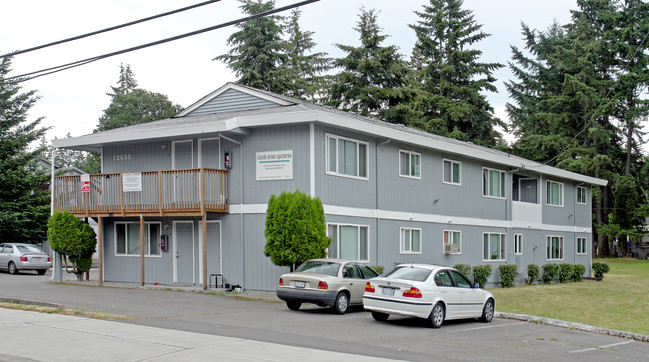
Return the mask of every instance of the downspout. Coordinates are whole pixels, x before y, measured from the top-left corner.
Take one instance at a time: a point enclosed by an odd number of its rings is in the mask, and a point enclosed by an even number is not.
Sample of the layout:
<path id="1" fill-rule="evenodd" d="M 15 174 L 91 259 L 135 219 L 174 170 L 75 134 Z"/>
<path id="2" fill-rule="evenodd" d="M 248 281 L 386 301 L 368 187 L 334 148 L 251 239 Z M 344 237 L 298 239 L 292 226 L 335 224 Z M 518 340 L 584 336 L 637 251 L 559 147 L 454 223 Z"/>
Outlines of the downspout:
<path id="1" fill-rule="evenodd" d="M 220 137 L 228 141 L 239 145 L 241 150 L 240 155 L 241 172 L 240 185 L 240 226 L 241 230 L 240 235 L 241 235 L 242 255 L 242 290 L 245 290 L 245 256 L 244 217 L 244 174 L 243 151 L 243 147 L 242 143 L 226 136 L 219 134 L 219 138 Z"/>
<path id="2" fill-rule="evenodd" d="M 573 254 L 573 265 L 576 264 L 576 256 L 578 244 L 577 241 L 576 217 L 576 208 L 578 193 L 578 187 L 584 185 L 583 181 L 582 183 L 577 184 L 575 187 L 575 199 L 573 203 L 573 228 L 574 226 L 573 233 L 573 238 L 574 242 L 573 244 L 575 248 Z M 592 240 L 592 235 L 591 238 Z"/>
<path id="3" fill-rule="evenodd" d="M 377 143 L 376 146 L 375 158 L 376 162 L 375 171 L 375 184 L 376 184 L 375 188 L 376 194 L 375 198 L 376 222 L 377 220 L 376 227 L 376 262 L 378 266 L 379 260 L 379 225 L 380 221 L 379 200 L 379 176 L 378 178 L 379 172 L 379 146 L 381 146 L 389 143 L 391 139 L 387 139 L 387 140 L 381 143 Z"/>

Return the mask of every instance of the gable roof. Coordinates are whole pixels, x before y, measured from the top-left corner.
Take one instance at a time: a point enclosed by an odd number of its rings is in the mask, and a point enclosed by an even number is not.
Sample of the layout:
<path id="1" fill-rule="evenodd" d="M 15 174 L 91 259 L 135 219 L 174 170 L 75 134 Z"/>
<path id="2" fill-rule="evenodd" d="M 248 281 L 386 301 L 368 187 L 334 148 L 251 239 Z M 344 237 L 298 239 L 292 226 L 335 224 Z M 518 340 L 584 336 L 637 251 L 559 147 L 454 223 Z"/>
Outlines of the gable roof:
<path id="1" fill-rule="evenodd" d="M 338 128 L 349 129 L 373 137 L 396 141 L 449 154 L 457 155 L 517 169 L 526 169 L 537 173 L 594 185 L 605 186 L 609 181 L 579 174 L 539 163 L 493 149 L 429 133 L 419 130 L 311 103 L 232 83 L 228 83 L 200 100 L 172 118 L 115 129 L 78 137 L 57 139 L 52 141 L 55 147 L 75 149 L 98 152 L 103 145 L 142 141 L 165 140 L 181 138 L 200 137 L 208 133 L 248 134 L 250 128 L 268 126 L 313 123 L 319 123 Z M 240 104 L 232 100 L 232 96 L 239 97 Z"/>

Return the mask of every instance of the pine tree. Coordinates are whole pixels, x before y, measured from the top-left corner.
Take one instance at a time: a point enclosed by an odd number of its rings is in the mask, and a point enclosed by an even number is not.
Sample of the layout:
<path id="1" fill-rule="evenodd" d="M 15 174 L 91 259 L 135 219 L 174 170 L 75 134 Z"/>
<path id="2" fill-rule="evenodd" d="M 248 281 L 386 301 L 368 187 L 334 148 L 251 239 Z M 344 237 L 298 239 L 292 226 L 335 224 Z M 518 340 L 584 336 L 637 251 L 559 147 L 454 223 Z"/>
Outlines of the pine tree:
<path id="1" fill-rule="evenodd" d="M 11 66 L 11 57 L 4 57 L 0 64 L 0 240 L 17 242 L 38 243 L 46 240 L 46 228 L 50 210 L 49 195 L 47 188 L 49 178 L 36 164 L 43 151 L 41 148 L 31 149 L 30 145 L 42 138 L 47 129 L 40 126 L 41 118 L 32 121 L 28 121 L 28 113 L 38 98 L 33 90 L 22 94 L 21 87 L 14 81 L 5 81 Z"/>
<path id="2" fill-rule="evenodd" d="M 334 67 L 341 68 L 340 72 L 332 77 L 328 91 L 326 104 L 343 110 L 355 112 L 365 116 L 380 117 L 393 122 L 402 121 L 398 117 L 399 113 L 393 112 L 395 107 L 406 99 L 410 93 L 407 88 L 407 84 L 409 72 L 396 46 L 383 46 L 382 44 L 388 36 L 382 33 L 377 21 L 378 11 L 361 8 L 357 25 L 354 29 L 359 33 L 361 45 L 357 47 L 346 45 L 337 44 L 338 48 L 345 52 L 347 56 L 334 60 Z"/>
<path id="3" fill-rule="evenodd" d="M 500 135 L 494 128 L 503 123 L 493 115 L 493 109 L 488 102 L 483 92 L 487 91 L 496 92 L 495 80 L 491 73 L 502 66 L 501 64 L 480 62 L 481 51 L 472 48 L 476 43 L 490 36 L 481 31 L 482 25 L 477 24 L 471 11 L 463 9 L 461 0 L 430 0 L 429 5 L 424 5 L 422 12 L 415 12 L 421 19 L 409 26 L 415 31 L 417 37 L 411 60 L 415 68 L 417 84 L 421 86 L 424 96 L 418 98 L 415 107 L 423 116 L 423 127 L 426 131 L 488 146 L 496 145 L 500 140 Z"/>

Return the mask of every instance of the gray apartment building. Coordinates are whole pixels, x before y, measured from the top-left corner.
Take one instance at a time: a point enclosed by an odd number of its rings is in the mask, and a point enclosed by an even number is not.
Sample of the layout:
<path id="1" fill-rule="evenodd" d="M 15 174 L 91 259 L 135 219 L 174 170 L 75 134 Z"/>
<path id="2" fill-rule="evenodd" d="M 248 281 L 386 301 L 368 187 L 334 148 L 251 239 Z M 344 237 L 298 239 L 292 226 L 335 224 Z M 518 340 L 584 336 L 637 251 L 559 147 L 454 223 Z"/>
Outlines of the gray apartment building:
<path id="1" fill-rule="evenodd" d="M 605 186 L 607 181 L 547 166 L 499 151 L 235 84 L 228 83 L 172 118 L 73 138 L 54 139 L 54 147 L 99 152 L 102 160 L 102 174 L 55 177 L 52 196 L 54 208 L 97 220 L 99 227 L 98 243 L 101 281 L 172 285 L 207 285 L 217 273 L 228 283 L 252 290 L 274 290 L 280 274 L 288 270 L 274 265 L 263 255 L 266 206 L 271 195 L 298 190 L 320 198 L 324 207 L 327 232 L 333 241 L 328 250 L 330 257 L 360 260 L 387 267 L 399 262 L 431 263 L 452 266 L 456 264 L 491 264 L 495 271 L 489 280 L 492 285 L 498 282 L 498 264 L 517 264 L 520 282 L 524 278 L 528 264 L 564 263 L 583 264 L 590 275 L 592 238 L 592 187 Z"/>

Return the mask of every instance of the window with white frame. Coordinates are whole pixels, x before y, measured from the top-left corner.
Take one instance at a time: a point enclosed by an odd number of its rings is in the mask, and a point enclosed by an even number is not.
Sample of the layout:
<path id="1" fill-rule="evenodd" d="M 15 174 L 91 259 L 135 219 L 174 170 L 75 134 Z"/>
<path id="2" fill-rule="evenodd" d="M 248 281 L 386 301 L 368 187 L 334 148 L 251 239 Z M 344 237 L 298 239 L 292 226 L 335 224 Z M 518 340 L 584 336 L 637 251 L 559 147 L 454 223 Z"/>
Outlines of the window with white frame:
<path id="1" fill-rule="evenodd" d="M 461 184 L 461 163 L 456 161 L 449 160 L 443 159 L 443 182 L 448 184 L 459 185 Z"/>
<path id="2" fill-rule="evenodd" d="M 328 235 L 332 240 L 329 249 L 329 257 L 352 260 L 369 261 L 369 239 L 368 226 L 360 225 L 332 224 L 328 224 Z"/>
<path id="3" fill-rule="evenodd" d="M 577 203 L 580 204 L 587 204 L 587 187 L 577 186 Z"/>
<path id="4" fill-rule="evenodd" d="M 522 255 L 523 253 L 523 235 L 521 234 L 515 234 L 514 237 L 514 254 L 518 255 Z"/>
<path id="5" fill-rule="evenodd" d="M 421 229 L 409 228 L 400 228 L 401 237 L 400 235 L 401 245 L 400 250 L 402 254 L 421 254 Z"/>
<path id="6" fill-rule="evenodd" d="M 488 197 L 501 198 L 505 198 L 505 173 L 504 171 L 486 168 L 483 168 L 483 195 Z"/>
<path id="7" fill-rule="evenodd" d="M 583 237 L 579 237 L 577 238 L 577 242 L 576 253 L 582 255 L 583 255 L 587 253 L 587 238 Z"/>
<path id="8" fill-rule="evenodd" d="M 420 154 L 410 151 L 399 150 L 399 154 L 400 158 L 399 163 L 399 172 L 400 176 L 416 178 L 420 178 Z"/>
<path id="9" fill-rule="evenodd" d="M 548 205 L 557 206 L 563 206 L 563 184 L 558 182 L 548 180 L 547 182 L 546 202 Z"/>
<path id="10" fill-rule="evenodd" d="M 115 255 L 140 255 L 140 226 L 139 222 L 119 222 L 115 224 Z M 145 256 L 160 256 L 160 238 L 161 234 L 160 229 L 160 223 L 144 223 L 144 242 L 145 248 L 144 252 Z"/>
<path id="11" fill-rule="evenodd" d="M 546 260 L 563 260 L 563 244 L 564 240 L 562 236 L 547 236 L 547 243 Z"/>
<path id="12" fill-rule="evenodd" d="M 327 135 L 327 153 L 327 173 L 334 175 L 368 179 L 368 143 L 352 139 L 331 135 Z"/>
<path id="13" fill-rule="evenodd" d="M 505 252 L 505 234 L 495 233 L 483 233 L 483 261 L 501 261 L 505 260 L 506 253 Z"/>
<path id="14" fill-rule="evenodd" d="M 461 254 L 461 232 L 453 230 L 443 230 L 443 244 L 445 253 L 454 254 Z"/>

